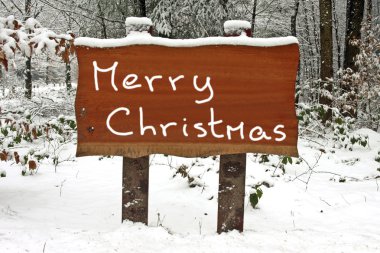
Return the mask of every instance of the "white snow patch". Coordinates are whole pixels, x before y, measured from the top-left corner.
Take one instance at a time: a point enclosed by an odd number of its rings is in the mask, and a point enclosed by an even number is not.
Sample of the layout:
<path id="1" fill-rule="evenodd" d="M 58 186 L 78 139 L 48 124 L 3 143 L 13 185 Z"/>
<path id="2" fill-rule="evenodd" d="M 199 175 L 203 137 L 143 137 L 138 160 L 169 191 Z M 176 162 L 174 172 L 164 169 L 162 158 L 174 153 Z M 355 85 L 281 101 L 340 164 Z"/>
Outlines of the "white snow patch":
<path id="1" fill-rule="evenodd" d="M 40 22 L 33 18 L 28 18 L 25 22 L 25 29 L 32 31 L 33 31 L 38 28 L 40 28 L 43 26 L 40 23 Z"/>
<path id="2" fill-rule="evenodd" d="M 127 19 L 126 17 L 125 24 L 126 26 L 133 25 L 146 25 L 151 26 L 153 25 L 152 20 L 146 17 L 128 17 Z"/>
<path id="3" fill-rule="evenodd" d="M 250 29 L 251 28 L 251 24 L 247 21 L 243 20 L 229 20 L 224 23 L 224 28 L 225 32 L 227 30 L 246 29 Z"/>
<path id="4" fill-rule="evenodd" d="M 131 33 L 141 32 L 146 33 L 149 31 L 153 24 L 151 20 L 149 18 L 143 17 L 130 17 L 125 20 L 126 29 L 126 33 L 128 36 L 132 34 Z"/>

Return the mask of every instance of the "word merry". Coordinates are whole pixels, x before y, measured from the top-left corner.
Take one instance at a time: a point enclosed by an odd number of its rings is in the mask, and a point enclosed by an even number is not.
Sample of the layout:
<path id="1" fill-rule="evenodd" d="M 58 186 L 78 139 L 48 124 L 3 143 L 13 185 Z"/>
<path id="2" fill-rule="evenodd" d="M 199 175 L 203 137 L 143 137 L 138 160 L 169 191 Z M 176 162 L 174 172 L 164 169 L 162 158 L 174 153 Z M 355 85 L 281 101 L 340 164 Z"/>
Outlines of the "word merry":
<path id="1" fill-rule="evenodd" d="M 94 71 L 94 80 L 95 90 L 99 92 L 98 72 L 106 73 L 107 72 L 111 72 L 111 85 L 114 90 L 118 91 L 119 89 L 115 82 L 115 78 L 118 62 L 114 62 L 112 66 L 108 68 L 99 68 L 96 61 L 93 61 Z M 196 74 L 193 78 L 193 86 L 196 91 L 201 93 L 208 91 L 209 95 L 207 98 L 199 100 L 195 100 L 195 103 L 200 104 L 207 103 L 213 99 L 214 93 L 211 83 L 211 78 L 206 76 L 206 81 L 203 86 L 198 86 L 198 77 Z M 142 85 L 137 74 L 131 73 L 127 74 L 123 80 L 121 85 L 124 89 L 129 90 L 137 89 L 142 87 Z M 164 78 L 162 75 L 155 75 L 153 76 L 144 76 L 145 81 L 150 91 L 150 92 L 154 92 L 154 83 Z M 186 77 L 183 75 L 178 75 L 174 77 L 170 76 L 168 78 L 169 84 L 174 92 L 177 90 L 177 82 Z"/>

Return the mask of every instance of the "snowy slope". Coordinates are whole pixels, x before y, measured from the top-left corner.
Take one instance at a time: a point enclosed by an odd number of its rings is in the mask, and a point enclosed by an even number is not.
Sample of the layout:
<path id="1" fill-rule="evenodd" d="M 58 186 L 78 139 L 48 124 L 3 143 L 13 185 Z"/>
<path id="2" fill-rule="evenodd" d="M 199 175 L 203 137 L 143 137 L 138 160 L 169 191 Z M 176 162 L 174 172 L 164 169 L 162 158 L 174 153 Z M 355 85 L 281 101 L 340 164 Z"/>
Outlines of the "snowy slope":
<path id="1" fill-rule="evenodd" d="M 376 178 L 380 173 L 376 171 L 380 164 L 373 160 L 380 148 L 380 135 L 364 128 L 361 132 L 370 135 L 370 148 L 357 148 L 353 151 L 338 150 L 334 153 L 327 153 L 322 155 L 307 186 L 301 180 L 309 179 L 309 174 L 295 178 L 309 169 L 305 164 L 285 166 L 287 174 L 276 177 L 269 165 L 256 163 L 253 154 L 248 157 L 247 193 L 252 184 L 262 180 L 274 185 L 270 188 L 262 187 L 265 192 L 256 210 L 247 203 L 245 213 L 245 233 L 234 232 L 220 235 L 215 234 L 217 205 L 218 161 L 211 158 L 201 159 L 186 159 L 159 155 L 151 156 L 149 227 L 128 222 L 120 225 L 121 209 L 121 157 L 107 158 L 87 157 L 64 163 L 58 167 L 57 174 L 51 165 L 42 163 L 36 175 L 24 177 L 20 176 L 20 168 L 10 162 L 0 164 L 8 176 L 0 179 L 0 252 L 130 252 L 204 252 L 380 252 L 380 226 L 380 190 Z M 199 182 L 203 187 L 190 188 L 186 179 L 177 176 L 173 178 L 176 168 L 182 164 L 192 166 L 190 173 L 193 177 L 200 175 Z M 304 140 L 300 140 L 300 154 L 312 165 L 320 152 Z M 71 145 L 66 155 L 74 154 L 76 145 Z M 346 182 L 340 184 L 339 177 L 346 177 Z"/>

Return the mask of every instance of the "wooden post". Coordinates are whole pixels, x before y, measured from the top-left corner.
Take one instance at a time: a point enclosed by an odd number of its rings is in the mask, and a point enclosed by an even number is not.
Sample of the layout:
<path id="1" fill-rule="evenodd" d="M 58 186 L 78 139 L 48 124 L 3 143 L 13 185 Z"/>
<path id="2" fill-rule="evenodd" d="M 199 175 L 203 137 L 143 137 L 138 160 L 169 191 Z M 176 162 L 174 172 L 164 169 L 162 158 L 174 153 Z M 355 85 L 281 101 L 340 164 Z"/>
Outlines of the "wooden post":
<path id="1" fill-rule="evenodd" d="M 138 158 L 133 158 L 123 157 L 123 167 L 122 190 L 122 221 L 127 220 L 148 224 L 148 215 L 149 171 L 149 156 L 145 156 Z M 152 29 L 151 21 L 149 24 L 136 22 L 136 24 L 130 22 L 126 23 L 127 36 L 130 31 L 144 31 L 144 29 L 150 33 L 151 33 Z"/>
<path id="2" fill-rule="evenodd" d="M 245 187 L 246 165 L 246 154 L 235 154 L 233 155 L 221 155 L 220 159 L 219 180 L 218 203 L 218 213 L 217 232 L 219 233 L 226 232 L 237 229 L 240 233 L 243 231 L 244 217 L 244 207 Z"/>
<path id="3" fill-rule="evenodd" d="M 231 155 L 221 155 L 220 158 L 219 181 L 218 202 L 218 210 L 217 231 L 218 233 L 227 232 L 233 230 L 238 230 L 239 232 L 243 232 L 244 222 L 244 210 L 245 188 L 246 164 L 246 154 L 235 154 Z M 232 31 L 230 24 L 225 26 L 224 36 L 240 36 L 243 31 L 246 35 L 251 36 L 252 32 L 250 28 L 250 22 L 245 22 L 242 27 L 233 27 L 237 29 Z"/>
<path id="4" fill-rule="evenodd" d="M 148 223 L 148 203 L 149 181 L 149 156 L 145 156 L 140 158 L 131 158 L 123 157 L 123 166 L 122 189 L 122 221 L 129 220 L 135 222 L 141 222 L 147 225 Z"/>

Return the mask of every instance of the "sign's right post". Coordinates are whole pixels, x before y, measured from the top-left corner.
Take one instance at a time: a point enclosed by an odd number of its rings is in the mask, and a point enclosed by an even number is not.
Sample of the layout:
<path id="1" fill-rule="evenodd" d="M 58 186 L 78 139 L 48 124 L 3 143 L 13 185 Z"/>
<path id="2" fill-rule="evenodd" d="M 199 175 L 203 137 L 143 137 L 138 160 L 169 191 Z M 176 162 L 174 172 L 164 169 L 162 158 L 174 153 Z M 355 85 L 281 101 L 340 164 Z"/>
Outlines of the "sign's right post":
<path id="1" fill-rule="evenodd" d="M 218 201 L 218 208 L 217 231 L 218 233 L 227 232 L 233 230 L 238 230 L 239 232 L 243 232 L 244 222 L 244 211 L 245 189 L 246 167 L 246 154 L 233 154 L 229 155 L 221 155 L 220 158 L 219 178 Z M 252 34 L 249 21 L 227 21 L 224 25 L 224 36 L 241 36 L 243 32 L 247 36 L 251 36 Z"/>
<path id="2" fill-rule="evenodd" d="M 217 231 L 218 233 L 227 232 L 233 230 L 243 231 L 244 221 L 244 210 L 245 188 L 246 166 L 246 154 L 234 154 L 230 155 L 221 155 L 220 158 L 219 181 L 218 202 L 218 210 Z"/>

